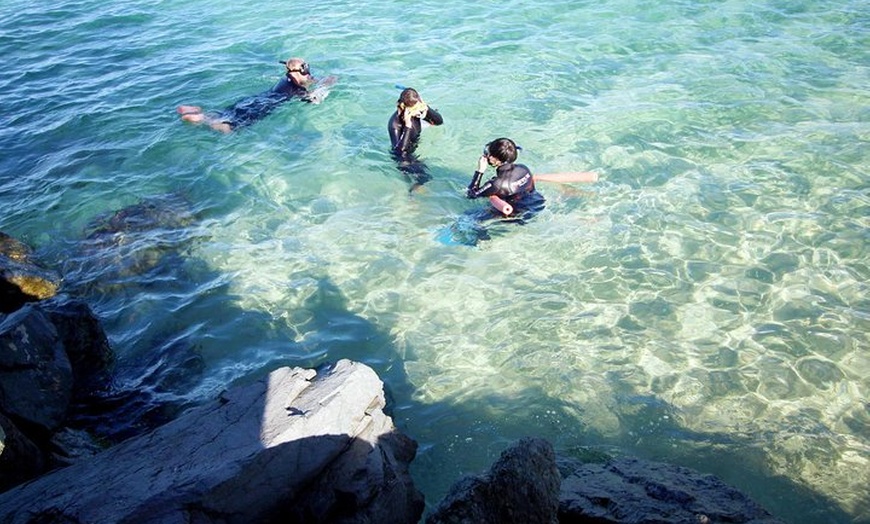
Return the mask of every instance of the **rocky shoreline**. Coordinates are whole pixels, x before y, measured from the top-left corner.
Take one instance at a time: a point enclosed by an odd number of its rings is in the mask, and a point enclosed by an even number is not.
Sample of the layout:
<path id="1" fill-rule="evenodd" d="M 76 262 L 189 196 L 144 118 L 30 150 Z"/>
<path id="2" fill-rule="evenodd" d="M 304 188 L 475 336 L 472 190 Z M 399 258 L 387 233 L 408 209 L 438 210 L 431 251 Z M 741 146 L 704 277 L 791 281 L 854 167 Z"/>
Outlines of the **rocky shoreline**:
<path id="1" fill-rule="evenodd" d="M 386 409 L 383 383 L 370 367 L 346 359 L 315 369 L 281 367 L 254 383 L 229 389 L 214 400 L 189 409 L 117 444 L 101 440 L 82 424 L 70 425 L 77 415 L 111 392 L 113 354 L 101 325 L 85 303 L 59 293 L 60 277 L 36 263 L 25 245 L 0 232 L 0 512 L 0 522 L 129 523 L 233 523 L 268 522 L 415 523 L 424 518 L 424 500 L 407 471 L 416 454 L 416 442 L 396 429 Z M 780 522 L 746 496 L 712 476 L 679 467 L 634 459 L 596 455 L 594 459 L 558 456 L 549 442 L 531 437 L 513 443 L 487 472 L 458 480 L 448 495 L 425 518 L 425 523 L 637 523 L 641 522 L 730 523 L 771 523 Z"/>

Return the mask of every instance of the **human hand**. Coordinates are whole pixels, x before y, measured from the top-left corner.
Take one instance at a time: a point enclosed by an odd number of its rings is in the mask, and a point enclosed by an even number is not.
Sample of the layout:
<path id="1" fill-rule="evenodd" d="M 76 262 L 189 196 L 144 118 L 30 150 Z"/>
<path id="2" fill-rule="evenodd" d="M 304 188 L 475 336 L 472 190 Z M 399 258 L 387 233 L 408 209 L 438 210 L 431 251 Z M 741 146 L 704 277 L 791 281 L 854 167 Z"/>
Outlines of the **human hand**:
<path id="1" fill-rule="evenodd" d="M 405 111 L 402 116 L 403 118 L 403 122 L 405 127 L 412 127 L 413 123 L 413 116 L 409 111 Z"/>
<path id="2" fill-rule="evenodd" d="M 403 113 L 403 119 L 406 126 L 410 126 L 414 118 L 418 118 L 420 119 L 424 118 L 428 111 L 428 106 L 424 102 L 420 101 L 413 106 L 405 109 Z"/>
<path id="3" fill-rule="evenodd" d="M 489 164 L 488 159 L 486 155 L 482 155 L 478 160 L 478 164 L 477 171 L 481 173 L 485 172 Z"/>
<path id="4" fill-rule="evenodd" d="M 417 118 L 421 118 L 425 116 L 425 115 L 428 110 L 428 106 L 424 101 L 420 100 L 420 101 L 413 105 L 412 107 L 408 108 L 408 112 L 413 116 Z"/>

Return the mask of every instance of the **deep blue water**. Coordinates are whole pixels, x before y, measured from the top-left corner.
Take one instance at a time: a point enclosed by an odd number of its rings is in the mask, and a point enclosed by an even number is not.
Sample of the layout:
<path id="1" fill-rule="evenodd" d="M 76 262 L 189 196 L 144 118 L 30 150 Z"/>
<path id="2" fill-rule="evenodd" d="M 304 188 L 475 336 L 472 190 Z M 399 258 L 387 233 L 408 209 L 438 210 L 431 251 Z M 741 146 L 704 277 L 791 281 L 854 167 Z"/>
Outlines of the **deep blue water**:
<path id="1" fill-rule="evenodd" d="M 195 402 L 212 397 L 222 388 L 281 365 L 313 366 L 342 357 L 366 362 L 384 379 L 395 424 L 421 444 L 412 473 L 432 505 L 462 473 L 480 473 L 513 440 L 531 433 L 550 439 L 561 453 L 583 446 L 681 464 L 721 476 L 788 522 L 864 522 L 870 520 L 870 343 L 868 240 L 870 236 L 870 74 L 870 12 L 865 1 L 631 1 L 474 4 L 447 2 L 357 4 L 344 2 L 62 1 L 50 5 L 10 0 L 0 4 L 0 116 L 0 230 L 30 243 L 42 259 L 63 273 L 65 291 L 82 296 L 102 319 L 118 356 L 118 388 L 151 391 L 157 400 Z M 446 228 L 484 203 L 463 198 L 482 145 L 503 135 L 524 146 L 519 159 L 537 173 L 595 170 L 602 176 L 598 184 L 539 184 L 547 209 L 524 227 L 492 227 L 493 238 L 474 247 L 441 243 Z M 340 78 L 323 104 L 289 103 L 255 125 L 227 136 L 180 122 L 174 108 L 181 103 L 219 109 L 273 86 L 287 57 L 305 56 L 316 75 Z M 388 154 L 386 125 L 398 94 L 396 83 L 415 87 L 446 118 L 443 126 L 426 128 L 418 151 L 434 179 L 414 194 Z"/>

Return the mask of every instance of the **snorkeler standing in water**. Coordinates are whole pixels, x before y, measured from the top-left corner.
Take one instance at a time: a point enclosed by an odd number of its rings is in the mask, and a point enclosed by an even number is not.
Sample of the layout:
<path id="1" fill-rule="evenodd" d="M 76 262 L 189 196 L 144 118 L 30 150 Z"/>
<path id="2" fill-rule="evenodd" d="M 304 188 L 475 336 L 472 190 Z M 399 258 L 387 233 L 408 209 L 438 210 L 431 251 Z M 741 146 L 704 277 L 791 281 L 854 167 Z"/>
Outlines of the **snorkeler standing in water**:
<path id="1" fill-rule="evenodd" d="M 332 75 L 319 82 L 312 76 L 307 62 L 300 58 L 291 58 L 284 62 L 286 74 L 277 84 L 270 89 L 259 94 L 243 98 L 231 106 L 221 111 L 205 112 L 198 106 L 181 105 L 176 109 L 182 120 L 195 124 L 205 123 L 215 130 L 228 133 L 238 128 L 252 124 L 268 115 L 284 102 L 296 97 L 308 102 L 319 103 L 325 96 L 324 92 L 319 90 L 335 83 L 336 78 Z M 316 85 L 319 88 L 312 92 L 308 91 Z"/>
<path id="2" fill-rule="evenodd" d="M 437 126 L 443 124 L 443 119 L 439 112 L 425 103 L 414 88 L 404 88 L 397 101 L 397 108 L 389 120 L 388 129 L 391 141 L 391 154 L 396 161 L 399 169 L 411 180 L 412 185 L 409 191 L 413 191 L 421 186 L 431 178 L 424 163 L 419 160 L 414 153 L 417 147 L 422 129 L 422 121 Z"/>

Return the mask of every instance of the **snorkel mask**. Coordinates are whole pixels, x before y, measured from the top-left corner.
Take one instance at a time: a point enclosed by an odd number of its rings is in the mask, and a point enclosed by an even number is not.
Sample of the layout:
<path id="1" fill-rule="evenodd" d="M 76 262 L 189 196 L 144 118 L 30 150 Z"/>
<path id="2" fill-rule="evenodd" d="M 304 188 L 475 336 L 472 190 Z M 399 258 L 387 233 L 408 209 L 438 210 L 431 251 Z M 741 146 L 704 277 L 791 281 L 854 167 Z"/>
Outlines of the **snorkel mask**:
<path id="1" fill-rule="evenodd" d="M 296 63 L 292 66 L 289 64 L 295 59 L 289 59 L 284 62 L 278 61 L 286 66 L 287 76 L 290 76 L 290 74 L 295 72 L 299 73 L 304 76 L 310 76 L 310 69 L 308 63 L 304 61 L 300 63 Z"/>
<path id="2" fill-rule="evenodd" d="M 399 108 L 402 112 L 416 116 L 420 115 L 425 112 L 428 108 L 427 104 L 422 101 L 416 103 L 410 107 L 406 107 L 403 102 L 399 104 Z"/>

